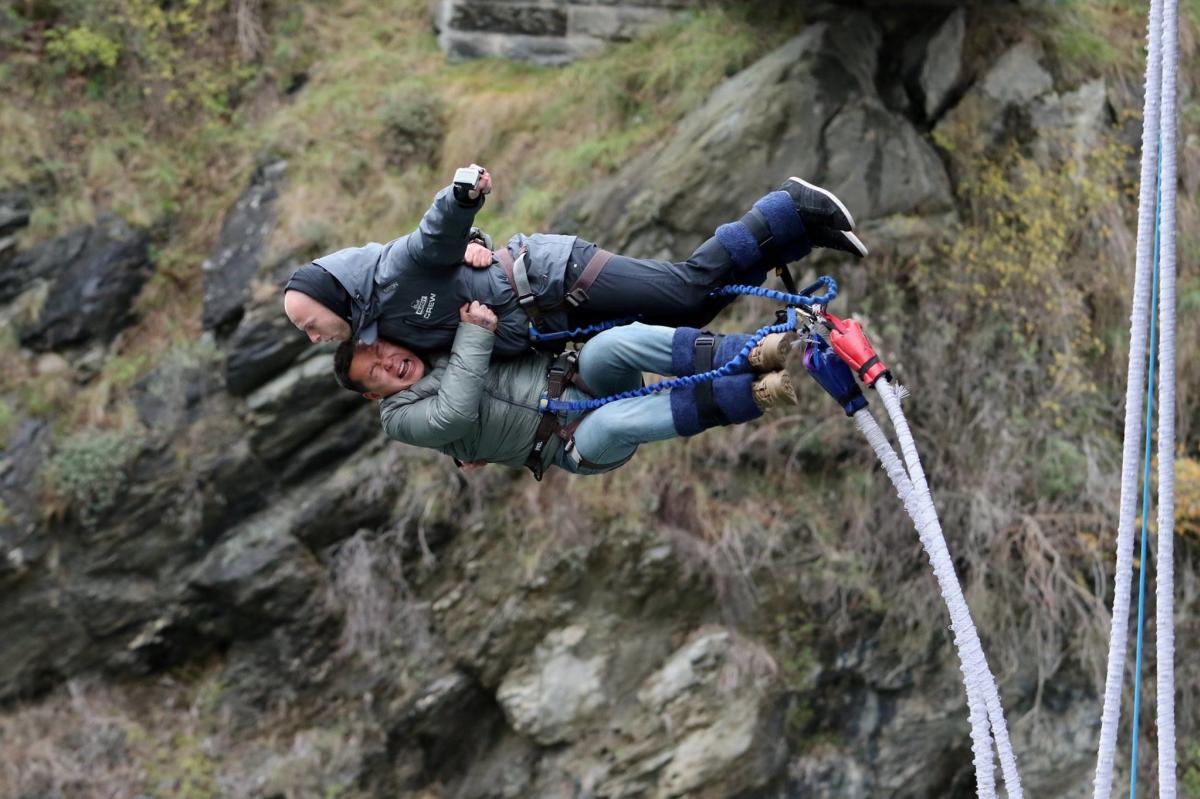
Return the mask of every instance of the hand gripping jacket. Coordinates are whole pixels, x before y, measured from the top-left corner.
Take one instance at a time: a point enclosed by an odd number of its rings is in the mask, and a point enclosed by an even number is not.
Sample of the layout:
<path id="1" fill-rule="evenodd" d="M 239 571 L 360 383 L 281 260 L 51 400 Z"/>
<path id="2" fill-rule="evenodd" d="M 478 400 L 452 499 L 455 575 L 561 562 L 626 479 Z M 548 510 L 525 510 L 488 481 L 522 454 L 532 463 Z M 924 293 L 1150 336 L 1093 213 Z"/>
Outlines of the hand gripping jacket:
<path id="1" fill-rule="evenodd" d="M 822 388 L 842 406 L 847 416 L 851 416 L 869 404 L 846 364 L 820 336 L 813 334 L 805 346 L 803 362 L 806 369 Z"/>
<path id="2" fill-rule="evenodd" d="M 823 317 L 829 329 L 830 343 L 837 354 L 850 368 L 854 370 L 867 387 L 871 387 L 882 376 L 889 374 L 888 370 L 875 351 L 863 331 L 861 324 L 854 320 L 843 320 L 832 314 L 826 312 Z"/>

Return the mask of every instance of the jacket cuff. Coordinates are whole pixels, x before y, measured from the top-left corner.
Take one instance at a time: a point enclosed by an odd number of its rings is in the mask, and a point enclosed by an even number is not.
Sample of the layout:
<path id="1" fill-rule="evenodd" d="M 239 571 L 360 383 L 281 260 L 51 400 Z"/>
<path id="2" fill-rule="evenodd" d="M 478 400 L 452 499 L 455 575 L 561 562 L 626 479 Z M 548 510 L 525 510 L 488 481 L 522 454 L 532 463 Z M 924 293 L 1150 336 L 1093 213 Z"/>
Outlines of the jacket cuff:
<path id="1" fill-rule="evenodd" d="M 458 187 L 453 184 L 448 187 L 455 201 L 460 207 L 477 210 L 482 207 L 487 195 L 482 194 L 474 201 L 470 200 L 464 191 L 461 196 Z"/>
<path id="2" fill-rule="evenodd" d="M 470 322 L 460 321 L 455 336 L 452 346 L 452 351 L 462 354 L 485 351 L 489 358 L 495 340 L 495 333 L 481 326 Z"/>

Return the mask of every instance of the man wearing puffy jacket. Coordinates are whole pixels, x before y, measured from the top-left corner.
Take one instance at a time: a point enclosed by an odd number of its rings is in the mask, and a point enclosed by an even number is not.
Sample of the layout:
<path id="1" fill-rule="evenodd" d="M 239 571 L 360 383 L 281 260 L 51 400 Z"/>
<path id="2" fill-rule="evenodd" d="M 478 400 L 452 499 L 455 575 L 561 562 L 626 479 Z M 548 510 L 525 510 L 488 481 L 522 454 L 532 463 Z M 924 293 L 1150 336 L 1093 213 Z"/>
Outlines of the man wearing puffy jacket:
<path id="1" fill-rule="evenodd" d="M 589 412 L 542 412 L 538 401 L 546 394 L 572 401 L 622 393 L 640 387 L 644 371 L 682 377 L 722 366 L 734 358 L 751 337 L 709 334 L 693 328 L 673 328 L 636 323 L 604 331 L 583 345 L 575 361 L 572 355 L 553 356 L 532 350 L 514 358 L 492 361 L 493 348 L 499 340 L 496 314 L 486 306 L 475 301 L 461 306 L 451 348 L 426 360 L 402 346 L 381 339 L 372 344 L 343 342 L 334 357 L 334 372 L 341 386 L 380 401 L 381 426 L 390 438 L 416 446 L 438 449 L 468 467 L 491 463 L 530 468 L 538 478 L 551 465 L 579 474 L 601 474 L 625 464 L 642 443 L 695 434 L 710 427 L 748 422 L 779 401 L 797 401 L 784 365 L 793 338 L 792 334 L 771 334 L 750 351 L 745 370 L 701 383 L 614 401 Z"/>
<path id="2" fill-rule="evenodd" d="M 710 291 L 730 283 L 762 284 L 770 267 L 802 258 L 816 245 L 863 256 L 867 250 L 851 232 L 854 219 L 834 194 L 794 177 L 779 190 L 762 197 L 741 220 L 723 225 L 685 261 L 636 259 L 611 253 L 572 235 L 518 235 L 494 253 L 472 224 L 492 185 L 488 171 L 472 164 L 479 177 L 474 189 L 452 184 L 439 192 L 415 231 L 390 242 L 340 250 L 297 270 L 285 287 L 284 306 L 288 318 L 312 340 L 355 340 L 372 345 L 379 337 L 424 352 L 446 351 L 455 337 L 460 306 L 475 299 L 493 308 L 498 316 L 494 353 L 507 358 L 531 348 L 530 325 L 544 333 L 563 331 L 608 319 L 638 317 L 649 323 L 703 327 L 731 300 L 709 298 Z"/>

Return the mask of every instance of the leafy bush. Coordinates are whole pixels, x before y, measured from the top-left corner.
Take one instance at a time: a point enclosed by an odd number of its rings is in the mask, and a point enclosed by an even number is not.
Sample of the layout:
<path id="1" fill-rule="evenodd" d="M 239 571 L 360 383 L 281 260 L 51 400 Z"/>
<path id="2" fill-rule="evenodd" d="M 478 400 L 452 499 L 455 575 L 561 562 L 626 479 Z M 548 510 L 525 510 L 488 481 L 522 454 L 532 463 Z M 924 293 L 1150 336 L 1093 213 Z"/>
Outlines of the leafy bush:
<path id="1" fill-rule="evenodd" d="M 136 441 L 126 434 L 118 431 L 88 430 L 73 435 L 59 449 L 51 460 L 48 474 L 51 482 L 63 498 L 71 502 L 75 513 L 86 528 L 93 528 L 115 504 L 126 481 L 126 469 L 137 452 Z"/>
<path id="2" fill-rule="evenodd" d="M 94 31 L 87 24 L 65 30 L 60 28 L 52 29 L 46 33 L 46 49 L 48 54 L 63 65 L 67 71 L 79 73 L 90 73 L 111 69 L 116 66 L 121 52 L 121 45 L 102 34 Z"/>
<path id="3" fill-rule="evenodd" d="M 409 90 L 396 97 L 385 105 L 382 112 L 381 146 L 386 162 L 390 166 L 401 169 L 433 163 L 438 159 L 445 132 L 444 110 L 438 97 L 419 90 Z"/>

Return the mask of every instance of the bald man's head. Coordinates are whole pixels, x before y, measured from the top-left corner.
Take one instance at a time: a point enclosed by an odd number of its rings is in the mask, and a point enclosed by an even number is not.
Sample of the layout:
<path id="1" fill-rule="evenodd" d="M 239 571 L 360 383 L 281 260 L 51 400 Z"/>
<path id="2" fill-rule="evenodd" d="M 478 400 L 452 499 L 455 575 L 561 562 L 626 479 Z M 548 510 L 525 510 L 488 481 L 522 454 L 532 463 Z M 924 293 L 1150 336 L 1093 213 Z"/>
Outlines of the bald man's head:
<path id="1" fill-rule="evenodd" d="M 323 341 L 346 341 L 350 339 L 351 331 L 349 323 L 337 314 L 315 299 L 295 289 L 291 289 L 284 292 L 284 310 L 290 321 L 308 337 L 311 342 L 316 343 Z"/>

